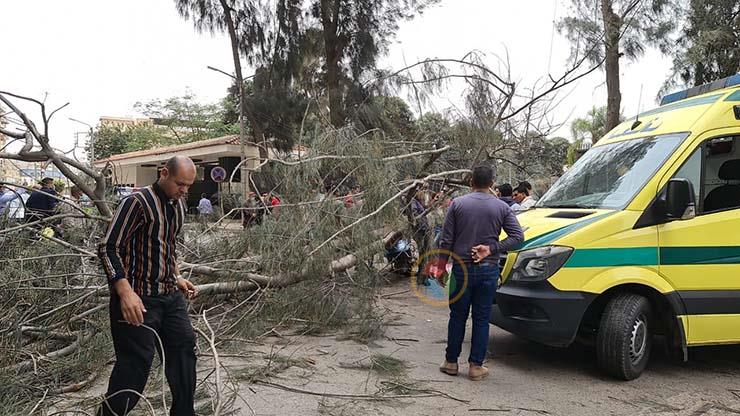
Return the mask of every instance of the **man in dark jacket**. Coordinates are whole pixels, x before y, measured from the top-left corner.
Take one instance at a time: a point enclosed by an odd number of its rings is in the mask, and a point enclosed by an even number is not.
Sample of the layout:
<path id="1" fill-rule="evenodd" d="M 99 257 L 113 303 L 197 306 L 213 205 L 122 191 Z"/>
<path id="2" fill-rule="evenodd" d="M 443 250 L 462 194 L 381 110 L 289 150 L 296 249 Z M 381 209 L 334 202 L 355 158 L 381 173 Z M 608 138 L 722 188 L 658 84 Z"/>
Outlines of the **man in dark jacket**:
<path id="1" fill-rule="evenodd" d="M 488 376 L 488 369 L 483 367 L 488 343 L 490 314 L 499 276 L 498 255 L 513 249 L 523 241 L 523 232 L 511 208 L 490 192 L 494 177 L 493 169 L 487 165 L 474 168 L 471 183 L 472 193 L 455 199 L 448 210 L 445 220 L 439 245 L 440 250 L 449 254 L 454 260 L 450 282 L 450 314 L 445 362 L 440 366 L 440 371 L 450 375 L 457 375 L 459 357 L 465 333 L 466 322 L 472 307 L 472 335 L 468 377 L 476 382 Z M 445 270 L 445 264 L 448 260 L 445 254 L 436 270 Z M 506 232 L 507 238 L 499 242 L 502 229 Z"/>
<path id="2" fill-rule="evenodd" d="M 38 191 L 34 191 L 29 197 L 25 204 L 26 206 L 26 215 L 25 213 L 26 222 L 33 222 L 53 215 L 60 200 L 53 197 L 58 196 L 58 194 L 54 188 L 54 183 L 53 179 L 48 177 L 41 180 L 41 184 L 42 188 Z"/>
<path id="3" fill-rule="evenodd" d="M 499 198 L 515 211 L 520 208 L 518 203 L 513 197 L 513 189 L 510 184 L 506 183 L 498 187 L 500 194 Z"/>

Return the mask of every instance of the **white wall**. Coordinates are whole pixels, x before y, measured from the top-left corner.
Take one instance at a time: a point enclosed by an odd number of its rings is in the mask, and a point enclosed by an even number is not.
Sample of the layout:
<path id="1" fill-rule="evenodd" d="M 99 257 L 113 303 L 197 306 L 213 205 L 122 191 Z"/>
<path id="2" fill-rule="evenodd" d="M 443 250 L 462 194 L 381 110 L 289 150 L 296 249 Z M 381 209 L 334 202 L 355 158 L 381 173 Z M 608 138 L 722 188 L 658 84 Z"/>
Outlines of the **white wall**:
<path id="1" fill-rule="evenodd" d="M 157 167 L 136 167 L 136 186 L 143 187 L 154 183 L 158 179 L 157 172 Z"/>

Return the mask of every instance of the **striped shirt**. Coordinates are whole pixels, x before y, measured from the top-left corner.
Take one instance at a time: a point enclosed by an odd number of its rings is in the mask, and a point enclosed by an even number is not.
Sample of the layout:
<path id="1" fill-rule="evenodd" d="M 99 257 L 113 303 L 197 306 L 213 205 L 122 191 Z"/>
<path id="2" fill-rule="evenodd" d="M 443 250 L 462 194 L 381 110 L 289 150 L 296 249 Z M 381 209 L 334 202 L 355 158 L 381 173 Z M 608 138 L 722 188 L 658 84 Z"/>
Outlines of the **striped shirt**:
<path id="1" fill-rule="evenodd" d="M 185 204 L 183 200 L 170 200 L 156 182 L 155 184 L 132 194 L 121 201 L 100 245 L 98 253 L 112 290 L 115 282 L 126 277 L 136 293 L 141 296 L 153 296 L 170 293 L 176 291 L 176 238 L 183 224 L 185 216 Z"/>

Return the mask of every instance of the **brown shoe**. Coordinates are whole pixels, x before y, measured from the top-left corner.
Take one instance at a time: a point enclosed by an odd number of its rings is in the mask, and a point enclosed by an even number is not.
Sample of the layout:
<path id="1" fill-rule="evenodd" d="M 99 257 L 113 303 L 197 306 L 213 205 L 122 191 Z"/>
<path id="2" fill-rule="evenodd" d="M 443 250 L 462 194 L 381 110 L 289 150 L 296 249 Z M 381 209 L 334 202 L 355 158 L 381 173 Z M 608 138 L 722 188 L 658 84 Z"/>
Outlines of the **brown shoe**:
<path id="1" fill-rule="evenodd" d="M 445 361 L 439 368 L 441 372 L 453 376 L 457 376 L 458 374 L 458 364 L 456 363 L 452 363 Z"/>
<path id="2" fill-rule="evenodd" d="M 489 371 L 486 367 L 473 364 L 470 364 L 469 369 L 468 376 L 470 380 L 475 381 L 479 381 L 485 378 L 489 375 Z"/>

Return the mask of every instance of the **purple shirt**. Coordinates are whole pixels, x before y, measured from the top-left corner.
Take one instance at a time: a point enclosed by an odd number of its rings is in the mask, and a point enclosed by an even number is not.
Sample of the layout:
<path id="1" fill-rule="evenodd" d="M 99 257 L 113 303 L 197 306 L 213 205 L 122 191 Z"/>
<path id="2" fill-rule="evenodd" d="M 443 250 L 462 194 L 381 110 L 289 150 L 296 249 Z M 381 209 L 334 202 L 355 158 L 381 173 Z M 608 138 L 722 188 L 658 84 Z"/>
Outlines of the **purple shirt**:
<path id="1" fill-rule="evenodd" d="M 515 215 L 509 206 L 492 194 L 478 192 L 474 192 L 454 199 L 448 210 L 445 220 L 439 245 L 440 249 L 454 252 L 458 256 L 466 263 L 472 263 L 471 251 L 474 246 L 481 245 L 489 245 L 491 252 L 491 256 L 483 261 L 496 259 L 495 254 L 510 251 L 523 242 L 523 232 Z M 499 240 L 502 229 L 506 232 L 507 238 L 502 241 Z"/>

